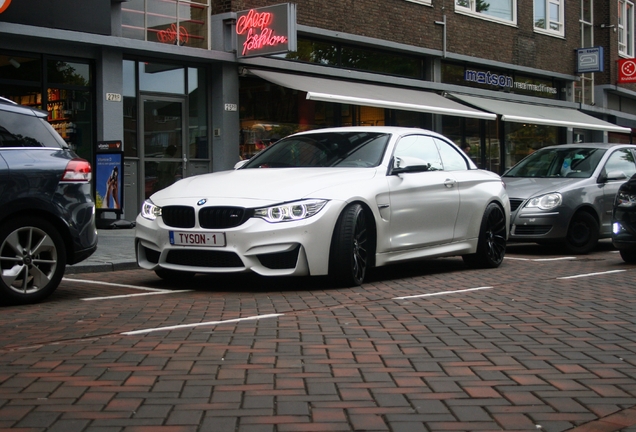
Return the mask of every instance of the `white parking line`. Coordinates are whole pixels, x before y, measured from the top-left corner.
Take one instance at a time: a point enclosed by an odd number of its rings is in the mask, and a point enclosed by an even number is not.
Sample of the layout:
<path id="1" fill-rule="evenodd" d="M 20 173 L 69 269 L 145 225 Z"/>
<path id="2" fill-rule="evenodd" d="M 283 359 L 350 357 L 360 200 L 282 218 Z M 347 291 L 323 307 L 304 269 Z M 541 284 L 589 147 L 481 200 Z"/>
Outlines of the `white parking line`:
<path id="1" fill-rule="evenodd" d="M 625 270 L 611 270 L 613 271 L 602 272 L 583 274 L 556 278 L 559 279 L 572 279 L 577 278 L 594 276 L 622 272 L 627 271 Z"/>
<path id="2" fill-rule="evenodd" d="M 164 291 L 169 291 L 169 290 L 154 288 L 143 287 L 132 285 L 113 283 L 99 281 L 89 280 L 76 279 L 66 278 L 62 278 L 63 281 L 73 282 L 102 285 L 122 287 L 142 290 L 151 291 L 163 292 Z"/>
<path id="3" fill-rule="evenodd" d="M 576 257 L 565 257 L 549 258 L 533 259 L 529 258 L 509 257 L 506 256 L 505 259 L 515 260 L 528 261 L 534 261 L 538 262 L 547 261 L 570 260 L 576 259 Z"/>
<path id="4" fill-rule="evenodd" d="M 124 298 L 132 297 L 147 296 L 168 294 L 175 293 L 179 293 L 190 292 L 194 290 L 162 290 L 164 291 L 154 292 L 142 293 L 122 295 L 108 296 L 101 297 L 83 298 L 80 300 L 87 301 L 104 300 Z"/>
<path id="5" fill-rule="evenodd" d="M 577 258 L 575 257 L 559 257 L 555 258 L 550 258 L 536 259 L 531 260 L 533 261 L 550 261 L 569 260 L 573 260 Z"/>
<path id="6" fill-rule="evenodd" d="M 417 298 L 435 296 L 441 295 L 452 294 L 467 292 L 479 290 L 490 289 L 494 287 L 489 286 L 487 287 L 479 287 L 460 290 L 451 291 L 447 291 L 432 293 L 423 294 L 419 295 L 407 296 L 393 298 L 393 300 L 400 300 L 404 299 Z"/>
<path id="7" fill-rule="evenodd" d="M 133 331 L 126 332 L 120 333 L 123 335 L 133 335 L 144 334 L 159 331 L 168 331 L 177 329 L 192 328 L 202 326 L 217 325 L 252 320 L 257 320 L 282 316 L 285 314 L 269 314 L 267 315 L 261 315 L 235 319 L 220 321 L 214 321 L 190 324 L 179 325 L 166 327 L 153 328 Z"/>

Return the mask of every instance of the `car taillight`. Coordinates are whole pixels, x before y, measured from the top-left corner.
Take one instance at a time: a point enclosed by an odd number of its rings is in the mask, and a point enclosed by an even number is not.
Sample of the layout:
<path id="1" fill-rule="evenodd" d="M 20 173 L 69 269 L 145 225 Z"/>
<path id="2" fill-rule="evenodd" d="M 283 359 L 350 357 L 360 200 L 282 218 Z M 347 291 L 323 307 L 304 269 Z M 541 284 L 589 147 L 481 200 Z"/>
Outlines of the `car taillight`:
<path id="1" fill-rule="evenodd" d="M 90 182 L 92 175 L 92 171 L 91 166 L 89 162 L 83 159 L 77 158 L 70 160 L 63 174 L 61 180 L 63 182 Z"/>

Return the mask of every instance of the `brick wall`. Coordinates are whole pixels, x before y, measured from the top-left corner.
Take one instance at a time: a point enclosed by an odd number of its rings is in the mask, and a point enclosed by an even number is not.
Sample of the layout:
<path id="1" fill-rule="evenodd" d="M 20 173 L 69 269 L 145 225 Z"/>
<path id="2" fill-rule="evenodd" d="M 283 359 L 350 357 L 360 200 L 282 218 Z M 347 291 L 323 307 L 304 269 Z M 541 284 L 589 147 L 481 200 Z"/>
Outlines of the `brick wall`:
<path id="1" fill-rule="evenodd" d="M 434 0 L 432 7 L 401 0 L 334 0 L 326 2 L 322 0 L 297 0 L 298 23 L 330 30 L 377 38 L 424 48 L 441 50 L 443 46 L 443 27 L 434 23 L 442 20 L 444 13 L 447 19 L 447 48 L 448 52 L 567 74 L 574 74 L 575 62 L 575 50 L 580 44 L 579 8 L 581 3 L 573 1 L 566 2 L 566 20 L 565 39 L 537 33 L 533 31 L 533 2 L 528 0 L 518 0 L 518 21 L 515 27 L 456 13 L 453 0 Z M 282 3 L 280 0 L 216 0 L 214 10 L 225 9 L 231 4 L 231 10 L 236 11 Z"/>

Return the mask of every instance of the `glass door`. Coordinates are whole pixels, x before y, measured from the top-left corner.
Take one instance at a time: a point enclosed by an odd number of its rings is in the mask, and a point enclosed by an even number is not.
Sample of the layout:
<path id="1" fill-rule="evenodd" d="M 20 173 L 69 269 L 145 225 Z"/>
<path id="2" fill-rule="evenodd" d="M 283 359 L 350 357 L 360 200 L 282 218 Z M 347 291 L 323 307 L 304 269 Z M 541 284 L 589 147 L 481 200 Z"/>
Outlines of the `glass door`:
<path id="1" fill-rule="evenodd" d="M 183 143 L 186 142 L 187 118 L 185 98 L 143 95 L 141 99 L 142 115 L 141 133 L 143 137 L 143 149 L 141 157 L 143 161 L 144 195 L 146 199 L 155 192 L 164 188 L 184 177 L 188 159 Z"/>

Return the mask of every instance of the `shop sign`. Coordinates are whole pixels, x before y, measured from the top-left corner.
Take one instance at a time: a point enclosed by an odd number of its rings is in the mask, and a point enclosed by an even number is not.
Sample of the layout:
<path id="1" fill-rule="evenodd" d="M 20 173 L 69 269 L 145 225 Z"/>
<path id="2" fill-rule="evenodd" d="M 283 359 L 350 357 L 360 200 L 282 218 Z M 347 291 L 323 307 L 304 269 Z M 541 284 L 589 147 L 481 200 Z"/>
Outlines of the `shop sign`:
<path id="1" fill-rule="evenodd" d="M 502 74 L 492 73 L 489 71 L 480 71 L 467 69 L 464 74 L 464 80 L 467 82 L 494 86 L 512 90 L 516 89 L 541 93 L 558 94 L 557 88 L 548 86 L 544 84 L 535 84 L 530 82 L 520 81 L 515 81 L 513 77 Z"/>
<path id="2" fill-rule="evenodd" d="M 629 59 L 622 59 L 618 60 L 618 78 L 617 83 L 636 83 L 636 59 L 631 58 Z"/>
<path id="3" fill-rule="evenodd" d="M 237 58 L 269 55 L 293 51 L 297 50 L 296 25 L 296 5 L 288 3 L 238 12 L 236 24 L 237 46 Z"/>
<path id="4" fill-rule="evenodd" d="M 600 47 L 581 48 L 577 49 L 577 64 L 576 73 L 583 73 L 604 72 L 604 64 L 603 47 L 599 46 Z"/>

